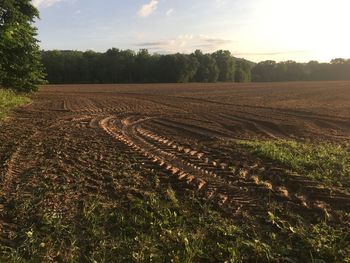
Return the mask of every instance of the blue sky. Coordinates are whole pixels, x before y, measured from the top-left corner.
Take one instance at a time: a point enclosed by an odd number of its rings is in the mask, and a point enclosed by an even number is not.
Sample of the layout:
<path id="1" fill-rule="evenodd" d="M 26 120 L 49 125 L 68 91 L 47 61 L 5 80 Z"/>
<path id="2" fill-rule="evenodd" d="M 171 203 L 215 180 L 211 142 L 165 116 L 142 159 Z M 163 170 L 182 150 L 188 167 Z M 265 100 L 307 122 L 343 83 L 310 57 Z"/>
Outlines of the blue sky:
<path id="1" fill-rule="evenodd" d="M 39 30 L 39 38 L 42 49 L 64 49 L 104 51 L 111 47 L 136 50 L 147 47 L 152 53 L 171 53 L 178 52 L 189 53 L 197 49 L 210 52 L 220 49 L 229 49 L 235 56 L 257 61 L 272 59 L 278 61 L 286 60 L 307 61 L 311 60 L 328 61 L 333 58 L 339 57 L 350 58 L 350 35 L 348 31 L 350 24 L 350 0 L 167 0 L 32 0 L 40 10 L 41 18 L 36 24 Z"/>

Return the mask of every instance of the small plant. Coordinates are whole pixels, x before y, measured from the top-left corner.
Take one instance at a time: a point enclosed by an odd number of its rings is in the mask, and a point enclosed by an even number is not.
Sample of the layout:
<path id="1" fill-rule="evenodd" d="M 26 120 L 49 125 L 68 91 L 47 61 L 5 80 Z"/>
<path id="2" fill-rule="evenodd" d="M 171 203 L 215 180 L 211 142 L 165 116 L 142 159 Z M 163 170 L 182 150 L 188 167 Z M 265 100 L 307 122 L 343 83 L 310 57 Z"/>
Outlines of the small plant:
<path id="1" fill-rule="evenodd" d="M 24 96 L 16 94 L 15 92 L 8 90 L 6 90 L 0 89 L 0 119 L 6 116 L 11 109 L 18 106 L 26 104 L 30 102 L 30 99 Z"/>
<path id="2" fill-rule="evenodd" d="M 238 143 L 245 146 L 255 154 L 263 158 L 267 158 L 287 166 L 292 170 L 319 180 L 337 185 L 341 185 L 343 182 L 348 183 L 350 179 L 350 152 L 344 147 L 327 143 L 316 144 L 299 142 L 291 140 L 284 140 L 262 141 L 256 140 L 254 141 L 239 141 Z"/>
<path id="3" fill-rule="evenodd" d="M 14 232 L 13 246 L 9 247 L 5 244 L 0 243 L 0 262 L 20 263 L 25 262 L 190 262 L 310 262 L 348 262 L 350 244 L 349 233 L 339 226 L 330 226 L 325 222 L 313 225 L 296 216 L 287 216 L 284 208 L 272 203 L 266 214 L 238 216 L 223 214 L 217 206 L 204 202 L 189 190 L 172 188 L 163 181 L 161 175 L 144 169 L 132 158 L 117 151 L 108 160 L 108 164 L 113 166 L 113 171 L 103 170 L 93 171 L 97 175 L 92 182 L 91 167 L 80 166 L 64 176 L 55 170 L 55 164 L 46 158 L 48 153 L 45 149 L 50 147 L 50 155 L 60 155 L 58 149 L 64 148 L 67 143 L 61 140 L 51 147 L 45 146 L 44 139 L 40 153 L 45 161 L 45 167 L 35 166 L 31 171 L 24 174 L 25 178 L 38 179 L 30 194 L 14 196 L 7 205 L 6 217 L 19 226 Z M 85 186 L 90 176 L 91 182 L 105 187 L 105 192 L 100 191 L 102 187 L 90 189 Z M 91 161 L 91 156 L 85 151 L 80 157 Z M 81 141 L 74 141 L 70 143 L 81 143 Z"/>

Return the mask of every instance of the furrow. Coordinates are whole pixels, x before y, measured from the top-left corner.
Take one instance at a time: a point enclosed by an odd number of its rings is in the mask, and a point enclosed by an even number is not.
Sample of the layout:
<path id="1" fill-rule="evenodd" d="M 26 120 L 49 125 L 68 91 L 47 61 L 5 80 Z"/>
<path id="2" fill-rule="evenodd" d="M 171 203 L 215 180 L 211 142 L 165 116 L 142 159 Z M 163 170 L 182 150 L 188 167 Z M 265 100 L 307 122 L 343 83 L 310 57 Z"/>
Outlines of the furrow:
<path id="1" fill-rule="evenodd" d="M 147 158 L 147 166 L 153 169 L 155 165 L 166 171 L 170 175 L 178 181 L 182 183 L 181 187 L 185 186 L 200 193 L 200 195 L 221 205 L 226 204 L 237 207 L 245 206 L 246 210 L 252 204 L 256 210 L 256 200 L 251 198 L 251 196 L 237 187 L 232 186 L 217 178 L 211 174 L 203 173 L 203 169 L 198 170 L 189 163 L 178 158 L 174 153 L 168 152 L 153 145 L 137 135 L 135 127 L 128 121 L 124 121 L 124 127 L 122 131 L 115 126 L 111 125 L 115 120 L 113 116 L 109 116 L 100 122 L 101 127 L 111 136 L 127 145 Z M 137 124 L 143 122 L 137 120 Z"/>

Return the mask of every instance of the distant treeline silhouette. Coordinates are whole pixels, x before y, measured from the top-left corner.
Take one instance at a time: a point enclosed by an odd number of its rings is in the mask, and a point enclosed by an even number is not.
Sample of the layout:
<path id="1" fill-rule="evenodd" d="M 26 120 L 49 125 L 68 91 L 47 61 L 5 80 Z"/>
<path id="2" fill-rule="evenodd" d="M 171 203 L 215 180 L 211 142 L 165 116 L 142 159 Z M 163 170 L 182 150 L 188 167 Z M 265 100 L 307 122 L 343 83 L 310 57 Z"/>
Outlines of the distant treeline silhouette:
<path id="1" fill-rule="evenodd" d="M 313 81 L 336 80 L 350 80 L 350 59 L 345 59 L 337 58 L 339 59 L 334 59 L 329 63 L 320 63 L 316 61 L 311 61 L 307 63 L 298 63 L 294 61 L 289 61 L 277 63 L 270 60 L 261 62 L 255 65 L 252 69 L 252 81 L 257 82 L 266 82 L 289 81 Z"/>
<path id="2" fill-rule="evenodd" d="M 300 63 L 289 61 L 277 63 L 273 61 L 265 61 L 256 64 L 247 60 L 233 57 L 229 51 L 220 50 L 210 54 L 205 54 L 198 50 L 191 54 L 182 54 L 178 53 L 169 55 L 151 54 L 147 50 L 143 49 L 138 52 L 113 48 L 103 53 L 91 51 L 82 52 L 78 51 L 41 51 L 42 62 L 46 68 L 47 78 L 50 84 L 119 83 L 175 83 L 198 82 L 260 82 L 318 80 L 350 80 L 350 60 L 340 59 L 335 59 L 328 63 L 320 63 L 313 61 L 306 63 Z"/>

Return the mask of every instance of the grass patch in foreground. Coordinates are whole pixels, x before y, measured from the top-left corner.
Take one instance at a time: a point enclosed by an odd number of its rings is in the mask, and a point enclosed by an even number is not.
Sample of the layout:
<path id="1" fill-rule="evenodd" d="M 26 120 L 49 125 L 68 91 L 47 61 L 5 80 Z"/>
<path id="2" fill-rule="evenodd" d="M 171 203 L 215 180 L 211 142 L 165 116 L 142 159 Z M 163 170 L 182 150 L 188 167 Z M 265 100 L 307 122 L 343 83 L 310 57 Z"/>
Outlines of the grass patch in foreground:
<path id="1" fill-rule="evenodd" d="M 71 174 L 54 171 L 55 162 L 46 162 L 45 167 L 36 167 L 29 173 L 24 174 L 24 178 L 31 177 L 33 181 L 38 180 L 31 192 L 24 195 L 13 195 L 4 208 L 6 218 L 17 226 L 13 236 L 13 244 L 0 243 L 0 262 L 17 263 L 58 262 L 176 262 L 180 263 L 251 262 L 350 262 L 350 239 L 349 232 L 337 226 L 333 227 L 322 221 L 312 226 L 299 219 L 292 223 L 283 218 L 285 210 L 272 203 L 265 215 L 250 215 L 243 218 L 221 214 L 215 207 L 199 199 L 190 191 L 182 190 L 178 191 L 167 184 L 163 184 L 157 174 L 145 171 L 128 155 L 124 156 L 120 155 L 113 164 L 114 171 L 110 173 L 100 172 L 111 188 L 108 192 L 103 191 L 104 184 L 98 189 L 87 188 L 85 180 L 91 174 L 77 171 Z M 46 151 L 42 153 L 44 157 L 58 153 L 47 145 Z M 64 143 L 55 148 L 61 150 Z"/>
<path id="2" fill-rule="evenodd" d="M 18 106 L 26 104 L 30 102 L 30 99 L 24 96 L 16 94 L 15 92 L 8 90 L 0 89 L 0 119 L 6 116 L 11 109 Z"/>
<path id="3" fill-rule="evenodd" d="M 180 262 L 190 263 L 201 262 L 333 262 L 349 262 L 349 234 L 341 230 L 330 227 L 325 223 L 320 223 L 309 227 L 301 223 L 293 227 L 270 212 L 266 217 L 267 224 L 270 224 L 271 230 L 267 233 L 254 228 L 250 222 L 241 225 L 235 224 L 230 220 L 222 217 L 208 207 L 202 205 L 192 198 L 179 199 L 171 189 L 166 189 L 163 197 L 153 194 L 142 197 L 129 194 L 118 204 L 107 203 L 102 199 L 89 199 L 85 201 L 74 222 L 67 222 L 62 215 L 52 212 L 46 212 L 38 223 L 32 224 L 21 233 L 19 237 L 23 242 L 17 249 L 13 249 L 0 246 L 0 261 L 17 263 L 25 262 Z"/>
<path id="4" fill-rule="evenodd" d="M 350 152 L 344 147 L 327 143 L 316 144 L 299 142 L 291 140 L 280 140 L 264 141 L 257 140 L 253 141 L 239 141 L 240 144 L 245 146 L 255 154 L 263 158 L 267 158 L 287 166 L 292 170 L 296 172 L 319 180 L 337 185 L 341 185 L 346 182 L 348 183 L 350 179 Z"/>

